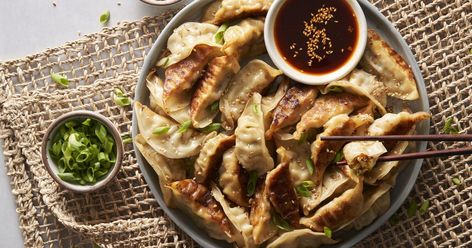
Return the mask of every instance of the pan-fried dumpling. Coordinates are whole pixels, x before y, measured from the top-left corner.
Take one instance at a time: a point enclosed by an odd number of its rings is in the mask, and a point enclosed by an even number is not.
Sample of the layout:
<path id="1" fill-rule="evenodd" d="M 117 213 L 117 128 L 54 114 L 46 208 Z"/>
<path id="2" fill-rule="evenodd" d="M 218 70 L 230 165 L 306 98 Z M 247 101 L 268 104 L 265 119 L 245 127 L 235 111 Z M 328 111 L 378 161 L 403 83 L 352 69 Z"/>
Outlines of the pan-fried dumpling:
<path id="1" fill-rule="evenodd" d="M 333 230 L 335 230 L 347 224 L 351 220 L 359 215 L 363 208 L 363 183 L 361 178 L 355 178 L 356 182 L 356 186 L 353 188 L 346 191 L 340 196 L 335 198 L 319 208 L 312 216 L 301 218 L 299 223 L 315 231 L 323 231 L 324 227 L 327 227 Z M 355 176 L 351 172 L 351 176 Z"/>
<path id="2" fill-rule="evenodd" d="M 195 168 L 195 175 L 197 183 L 207 183 L 208 179 L 215 175 L 219 168 L 217 168 L 221 165 L 222 157 L 224 152 L 235 144 L 235 136 L 233 135 L 229 136 L 225 134 L 221 133 L 213 137 L 208 139 L 204 144 L 197 159 L 194 164 Z"/>
<path id="3" fill-rule="evenodd" d="M 194 47 L 190 55 L 181 61 L 168 67 L 165 72 L 163 99 L 165 110 L 171 112 L 182 109 L 190 105 L 191 96 L 193 92 L 192 87 L 200 77 L 209 62 L 214 58 L 223 55 L 220 47 L 212 46 L 204 44 L 201 44 Z"/>
<path id="4" fill-rule="evenodd" d="M 332 93 L 325 95 L 323 95 L 316 99 L 314 104 L 312 108 L 307 112 L 303 115 L 300 121 L 297 125 L 296 130 L 294 134 L 295 139 L 300 139 L 303 133 L 308 131 L 310 129 L 318 128 L 322 127 L 325 123 L 333 117 L 337 115 L 344 114 L 349 114 L 355 110 L 361 108 L 369 104 L 369 99 L 365 97 L 357 95 L 347 93 L 343 92 L 344 93 Z"/>
<path id="5" fill-rule="evenodd" d="M 376 185 L 381 180 L 386 177 L 396 168 L 400 165 L 400 161 L 388 161 L 386 162 L 382 162 L 378 163 L 369 171 L 365 173 L 365 175 L 364 179 L 365 183 L 372 185 Z M 404 153 L 410 143 L 407 141 L 402 141 L 397 143 L 393 149 L 386 153 L 386 155 L 399 155 Z"/>
<path id="6" fill-rule="evenodd" d="M 216 0 L 206 9 L 203 15 L 202 21 L 205 22 L 220 25 L 226 22 L 250 16 L 265 16 L 269 9 L 271 4 L 272 4 L 272 0 Z"/>
<path id="7" fill-rule="evenodd" d="M 234 228 L 221 207 L 213 197 L 208 189 L 204 186 L 191 179 L 187 179 L 175 182 L 174 182 L 166 186 L 173 192 L 173 200 L 178 208 L 186 213 L 202 228 L 207 231 L 207 232 L 212 238 L 224 240 L 231 243 L 235 234 Z"/>
<path id="8" fill-rule="evenodd" d="M 240 206 L 245 207 L 249 207 L 249 202 L 246 194 L 247 190 L 248 176 L 247 172 L 242 168 L 237 159 L 233 148 L 231 148 L 223 154 L 223 158 L 221 166 L 219 170 L 219 185 L 224 193 L 228 199 Z"/>
<path id="9" fill-rule="evenodd" d="M 359 64 L 368 72 L 377 76 L 378 80 L 384 83 L 387 90 L 387 95 L 405 100 L 415 100 L 419 98 L 414 75 L 409 66 L 398 53 L 397 53 L 373 30 L 368 30 L 368 40 L 364 54 Z"/>
<path id="10" fill-rule="evenodd" d="M 390 205 L 390 195 L 389 193 L 392 186 L 388 183 L 384 183 L 373 189 L 369 190 L 364 193 L 364 199 L 363 210 L 360 216 L 354 219 L 352 223 L 353 227 L 357 230 L 359 230 L 373 222 L 375 219 L 383 214 L 389 209 Z"/>
<path id="11" fill-rule="evenodd" d="M 228 55 L 233 56 L 240 60 L 243 58 L 252 57 L 262 54 L 266 51 L 263 37 L 264 25 L 264 21 L 259 19 L 253 19 L 249 18 L 244 20 L 243 20 L 237 24 L 229 27 L 224 34 L 224 40 L 223 51 Z"/>
<path id="12" fill-rule="evenodd" d="M 299 185 L 305 181 L 310 179 L 310 173 L 307 168 L 306 161 L 311 155 L 310 146 L 308 142 L 300 142 L 296 140 L 292 139 L 286 139 L 277 133 L 274 137 L 277 148 L 276 152 L 278 156 L 278 163 L 289 163 L 290 175 L 291 179 L 294 185 Z"/>
<path id="13" fill-rule="evenodd" d="M 238 206 L 234 207 L 231 207 L 220 190 L 217 186 L 213 184 L 212 187 L 212 194 L 216 201 L 220 203 L 224 212 L 233 225 L 241 234 L 241 238 L 235 240 L 239 247 L 244 248 L 251 248 L 256 247 L 255 242 L 252 236 L 253 234 L 253 227 L 250 222 L 248 214 L 244 209 Z"/>
<path id="14" fill-rule="evenodd" d="M 282 72 L 272 67 L 263 61 L 259 60 L 252 60 L 238 72 L 229 85 L 220 101 L 219 107 L 222 113 L 223 125 L 224 129 L 233 129 L 235 122 L 241 114 L 250 96 L 255 92 L 260 92 L 272 83 L 276 77 L 282 74 Z"/>
<path id="15" fill-rule="evenodd" d="M 147 86 L 150 92 L 150 108 L 157 113 L 161 115 L 167 115 L 176 121 L 182 124 L 190 119 L 190 109 L 188 105 L 185 108 L 177 110 L 173 112 L 169 112 L 165 110 L 164 105 L 162 98 L 163 94 L 163 81 L 156 75 L 154 71 L 151 71 L 147 77 Z"/>
<path id="16" fill-rule="evenodd" d="M 264 123 L 265 128 L 268 128 L 272 119 L 273 115 L 273 111 L 276 107 L 278 103 L 283 97 L 287 91 L 289 82 L 285 77 L 278 85 L 277 90 L 272 94 L 262 97 L 262 111 L 264 115 Z"/>
<path id="17" fill-rule="evenodd" d="M 218 113 L 218 108 L 214 109 L 210 108 L 213 104 L 220 99 L 229 82 L 238 71 L 240 68 L 238 61 L 233 57 L 229 56 L 220 56 L 222 57 L 217 57 L 210 61 L 206 70 L 203 76 L 197 84 L 197 86 L 191 101 L 191 108 L 190 110 L 193 126 L 197 128 L 202 128 L 209 125 Z"/>
<path id="18" fill-rule="evenodd" d="M 376 108 L 382 115 L 387 113 L 387 112 L 383 104 L 382 104 L 369 92 L 365 89 L 355 84 L 348 81 L 341 80 L 339 81 L 335 81 L 328 84 L 322 91 L 322 93 L 326 94 L 331 89 L 334 87 L 338 87 L 342 88 L 342 90 L 348 93 L 356 95 L 363 96 L 369 99 L 376 107 Z M 386 103 L 386 99 L 385 97 L 385 101 Z"/>
<path id="19" fill-rule="evenodd" d="M 252 204 L 251 203 L 250 221 L 253 227 L 253 237 L 256 244 L 258 245 L 266 241 L 272 237 L 277 233 L 277 228 L 271 219 L 272 219 L 271 213 L 272 209 L 264 181 L 258 185 L 256 191 Z"/>
<path id="20" fill-rule="evenodd" d="M 268 173 L 266 178 L 265 185 L 268 195 L 270 201 L 275 211 L 285 220 L 289 222 L 291 226 L 295 227 L 299 226 L 299 221 L 300 217 L 299 212 L 299 201 L 292 182 L 288 162 L 280 164 L 274 169 Z"/>
<path id="21" fill-rule="evenodd" d="M 279 237 L 270 243 L 268 244 L 267 248 L 317 248 L 323 245 L 328 245 L 335 244 L 338 242 L 328 237 L 322 232 L 314 232 L 309 229 L 298 229 L 288 232 L 284 233 Z"/>
<path id="22" fill-rule="evenodd" d="M 272 137 L 274 133 L 288 126 L 294 125 L 301 119 L 302 115 L 312 107 L 316 98 L 318 91 L 315 87 L 309 86 L 300 86 L 292 86 L 278 103 L 274 111 L 273 115 L 273 119 L 269 129 L 266 133 L 267 137 L 270 138 Z"/>
<path id="23" fill-rule="evenodd" d="M 160 59 L 157 64 L 159 66 L 167 67 L 174 64 L 179 62 L 189 56 L 195 46 L 199 44 L 206 44 L 214 46 L 219 46 L 213 42 L 213 38 L 218 29 L 218 26 L 209 23 L 187 22 L 174 29 L 173 33 L 169 37 L 167 43 L 167 48 L 170 53 L 170 55 Z"/>
<path id="24" fill-rule="evenodd" d="M 376 79 L 376 76 L 359 69 L 355 69 L 347 76 L 347 80 L 351 83 L 361 88 L 367 92 L 383 106 L 385 107 L 387 104 L 387 93 L 384 84 Z"/>
<path id="25" fill-rule="evenodd" d="M 179 160 L 173 160 L 166 158 L 160 154 L 155 151 L 152 147 L 148 145 L 144 137 L 140 134 L 138 134 L 134 141 L 138 149 L 157 174 L 158 175 L 160 187 L 162 192 L 165 203 L 170 206 L 172 205 L 171 198 L 172 200 L 172 192 L 164 186 L 172 182 L 181 180 L 185 179 L 186 175 L 185 165 Z"/>
<path id="26" fill-rule="evenodd" d="M 348 143 L 344 146 L 343 151 L 344 156 L 350 167 L 359 174 L 363 174 L 368 171 L 370 171 L 376 163 L 378 158 L 383 154 L 387 152 L 386 148 L 383 146 L 382 142 L 376 141 L 356 141 Z"/>
<path id="27" fill-rule="evenodd" d="M 140 132 L 148 144 L 157 152 L 168 158 L 174 159 L 191 157 L 199 153 L 202 143 L 205 138 L 205 135 L 190 129 L 182 133 L 178 132 L 179 127 L 177 123 L 171 120 L 157 114 L 145 106 L 138 102 L 135 102 L 134 109 L 137 117 L 138 125 Z M 164 134 L 152 134 L 158 128 L 162 128 L 167 127 L 170 129 Z"/>
<path id="28" fill-rule="evenodd" d="M 235 131 L 236 139 L 235 153 L 240 164 L 248 171 L 256 171 L 259 176 L 264 174 L 274 167 L 274 161 L 270 155 L 265 141 L 263 113 L 261 107 L 261 95 L 257 93 L 254 93 L 247 103 L 245 108 L 241 116 L 238 120 L 238 125 Z"/>

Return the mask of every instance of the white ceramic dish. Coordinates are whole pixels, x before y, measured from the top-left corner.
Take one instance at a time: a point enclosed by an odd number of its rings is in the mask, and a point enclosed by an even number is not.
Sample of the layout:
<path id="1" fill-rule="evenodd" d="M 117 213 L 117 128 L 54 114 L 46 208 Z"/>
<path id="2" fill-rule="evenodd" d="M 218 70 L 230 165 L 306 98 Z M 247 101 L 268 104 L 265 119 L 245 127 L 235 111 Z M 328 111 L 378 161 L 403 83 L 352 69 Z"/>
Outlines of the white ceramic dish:
<path id="1" fill-rule="evenodd" d="M 400 54 L 411 67 L 414 73 L 420 95 L 420 99 L 411 103 L 410 106 L 413 111 L 429 111 L 429 103 L 423 78 L 414 58 L 408 46 L 399 33 L 377 9 L 365 0 L 358 0 L 360 5 L 365 14 L 368 27 L 374 29 Z M 139 101 L 145 104 L 149 104 L 149 92 L 146 87 L 146 77 L 150 69 L 152 69 L 157 61 L 161 51 L 166 48 L 168 37 L 172 34 L 173 30 L 183 23 L 190 21 L 199 21 L 203 9 L 214 0 L 195 0 L 178 13 L 169 23 L 160 35 L 149 52 L 142 67 L 135 94 L 135 101 Z M 370 225 L 360 231 L 354 231 L 342 234 L 340 243 L 329 247 L 351 247 L 377 229 L 384 223 L 394 214 L 404 201 L 413 187 L 422 164 L 422 160 L 414 160 L 404 169 L 398 177 L 396 186 L 391 191 L 391 207 L 386 213 L 378 218 Z M 225 242 L 210 238 L 205 231 L 195 225 L 187 215 L 177 209 L 168 208 L 164 203 L 157 176 L 135 146 L 138 163 L 145 179 L 159 204 L 168 216 L 184 231 L 203 247 L 210 248 L 232 247 L 232 245 Z M 417 133 L 422 134 L 429 134 L 429 122 L 422 122 L 417 128 Z M 134 138 L 139 132 L 137 125 L 136 115 L 134 113 L 132 134 Z M 417 142 L 417 151 L 424 151 L 426 148 L 426 142 Z M 396 111 L 400 110 L 402 106 L 398 103 Z"/>
<path id="2" fill-rule="evenodd" d="M 289 77 L 299 82 L 311 85 L 321 85 L 341 78 L 345 76 L 354 69 L 360 60 L 365 50 L 367 39 L 367 22 L 362 8 L 356 0 L 346 0 L 356 15 L 356 19 L 359 33 L 357 43 L 352 55 L 346 63 L 334 71 L 324 74 L 317 75 L 313 74 L 304 73 L 290 65 L 283 58 L 276 46 L 274 32 L 276 18 L 279 11 L 286 1 L 287 0 L 275 0 L 272 5 L 266 17 L 264 29 L 264 38 L 267 51 L 274 64 Z"/>

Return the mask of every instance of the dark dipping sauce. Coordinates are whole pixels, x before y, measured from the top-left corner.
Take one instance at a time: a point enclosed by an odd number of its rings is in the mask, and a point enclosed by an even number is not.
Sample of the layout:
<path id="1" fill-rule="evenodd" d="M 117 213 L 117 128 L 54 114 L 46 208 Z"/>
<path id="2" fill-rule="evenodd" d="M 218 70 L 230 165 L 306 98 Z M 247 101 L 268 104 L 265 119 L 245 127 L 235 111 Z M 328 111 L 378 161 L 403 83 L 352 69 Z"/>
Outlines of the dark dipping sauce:
<path id="1" fill-rule="evenodd" d="M 294 68 L 304 73 L 313 74 L 327 74 L 341 67 L 350 59 L 357 44 L 359 30 L 354 12 L 347 2 L 343 0 L 287 0 L 281 7 L 275 19 L 275 42 L 278 50 L 286 61 Z"/>

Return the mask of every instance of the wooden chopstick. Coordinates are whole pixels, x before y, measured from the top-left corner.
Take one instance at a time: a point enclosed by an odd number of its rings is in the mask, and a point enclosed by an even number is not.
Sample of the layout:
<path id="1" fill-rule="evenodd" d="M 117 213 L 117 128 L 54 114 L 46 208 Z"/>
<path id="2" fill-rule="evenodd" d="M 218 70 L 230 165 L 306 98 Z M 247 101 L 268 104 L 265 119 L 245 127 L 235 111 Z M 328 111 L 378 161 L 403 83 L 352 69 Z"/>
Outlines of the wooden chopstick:
<path id="1" fill-rule="evenodd" d="M 448 156 L 461 155 L 472 154 L 472 147 L 468 147 L 464 148 L 461 148 L 441 150 L 428 151 L 395 155 L 382 156 L 376 161 L 378 162 L 395 161 L 410 160 L 424 158 L 441 157 Z M 347 161 L 343 160 L 344 161 L 337 162 L 337 165 L 347 165 Z"/>
<path id="2" fill-rule="evenodd" d="M 321 140 L 340 141 L 376 141 L 374 140 L 381 141 L 472 141 L 472 134 L 458 134 L 454 135 L 444 134 L 434 134 L 432 135 L 396 135 L 374 136 L 321 136 L 320 138 Z"/>

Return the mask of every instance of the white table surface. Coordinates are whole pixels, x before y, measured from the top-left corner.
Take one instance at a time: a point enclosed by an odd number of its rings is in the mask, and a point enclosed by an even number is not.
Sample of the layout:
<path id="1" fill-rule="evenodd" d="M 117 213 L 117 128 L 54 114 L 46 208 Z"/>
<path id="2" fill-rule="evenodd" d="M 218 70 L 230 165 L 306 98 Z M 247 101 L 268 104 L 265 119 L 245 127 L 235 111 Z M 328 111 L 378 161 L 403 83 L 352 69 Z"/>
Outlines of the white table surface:
<path id="1" fill-rule="evenodd" d="M 140 19 L 145 16 L 152 16 L 157 15 L 170 7 L 157 7 L 148 5 L 136 0 L 16 0 L 0 0 L 0 62 L 20 58 L 32 54 L 38 53 L 46 49 L 59 46 L 68 41 L 72 41 L 80 38 L 79 33 L 83 35 L 100 31 L 102 27 L 99 21 L 99 17 L 104 11 L 109 10 L 111 14 L 109 26 L 115 25 L 120 21 L 127 20 L 131 21 Z M 15 210 L 16 206 L 11 190 L 5 166 L 2 148 L 3 143 L 0 139 L 0 201 L 1 205 L 0 218 L 0 246 L 14 248 L 23 246 L 23 240 L 19 229 L 18 216 Z M 180 5 L 190 1 L 183 1 Z"/>

